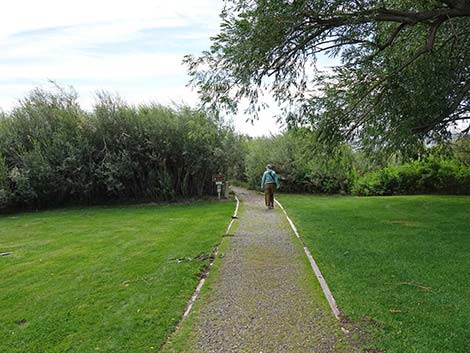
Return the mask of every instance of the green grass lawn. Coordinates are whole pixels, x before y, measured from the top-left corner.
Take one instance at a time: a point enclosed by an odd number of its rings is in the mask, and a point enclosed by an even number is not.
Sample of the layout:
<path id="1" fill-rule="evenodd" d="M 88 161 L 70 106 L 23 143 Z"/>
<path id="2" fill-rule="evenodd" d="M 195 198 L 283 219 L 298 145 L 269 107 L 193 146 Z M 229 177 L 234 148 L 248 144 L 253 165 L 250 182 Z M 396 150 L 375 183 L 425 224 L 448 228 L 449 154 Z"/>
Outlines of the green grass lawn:
<path id="1" fill-rule="evenodd" d="M 208 260 L 195 259 L 198 255 L 209 254 L 222 237 L 234 208 L 233 202 L 198 202 L 184 205 L 108 208 L 71 209 L 0 217 L 0 252 L 14 252 L 9 256 L 0 256 L 0 353 L 65 352 L 150 352 L 158 350 L 178 321 L 199 279 L 197 275 Z"/>
<path id="2" fill-rule="evenodd" d="M 470 197 L 438 196 L 360 197 L 332 197 L 289 195 L 282 195 L 278 197 L 286 208 L 318 263 L 340 307 L 346 316 L 374 331 L 369 346 L 388 352 L 451 353 L 470 353 Z"/>

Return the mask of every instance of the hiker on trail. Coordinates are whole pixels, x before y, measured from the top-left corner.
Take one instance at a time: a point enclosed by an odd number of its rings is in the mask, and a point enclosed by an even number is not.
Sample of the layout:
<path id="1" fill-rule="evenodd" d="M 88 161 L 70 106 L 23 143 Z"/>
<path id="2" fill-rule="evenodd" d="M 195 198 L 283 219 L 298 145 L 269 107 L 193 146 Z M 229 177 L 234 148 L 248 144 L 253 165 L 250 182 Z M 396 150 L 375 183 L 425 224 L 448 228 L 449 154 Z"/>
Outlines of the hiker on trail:
<path id="1" fill-rule="evenodd" d="M 276 189 L 276 187 L 279 188 L 279 179 L 276 173 L 272 168 L 271 164 L 268 164 L 262 178 L 261 186 L 264 190 L 265 198 L 265 203 L 268 208 L 271 209 L 274 207 L 274 192 Z"/>

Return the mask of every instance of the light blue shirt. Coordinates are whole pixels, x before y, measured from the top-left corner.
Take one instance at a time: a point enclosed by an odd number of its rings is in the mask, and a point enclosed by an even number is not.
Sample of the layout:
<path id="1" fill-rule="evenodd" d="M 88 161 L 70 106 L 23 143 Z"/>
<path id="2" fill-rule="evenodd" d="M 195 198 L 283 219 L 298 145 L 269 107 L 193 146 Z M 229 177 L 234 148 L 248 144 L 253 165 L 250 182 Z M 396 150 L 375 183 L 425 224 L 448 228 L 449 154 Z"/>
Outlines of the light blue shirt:
<path id="1" fill-rule="evenodd" d="M 273 184 L 274 184 L 274 182 L 279 189 L 279 179 L 276 173 L 276 172 L 271 169 L 268 169 L 264 172 L 261 183 L 261 187 L 263 188 L 265 184 Z"/>

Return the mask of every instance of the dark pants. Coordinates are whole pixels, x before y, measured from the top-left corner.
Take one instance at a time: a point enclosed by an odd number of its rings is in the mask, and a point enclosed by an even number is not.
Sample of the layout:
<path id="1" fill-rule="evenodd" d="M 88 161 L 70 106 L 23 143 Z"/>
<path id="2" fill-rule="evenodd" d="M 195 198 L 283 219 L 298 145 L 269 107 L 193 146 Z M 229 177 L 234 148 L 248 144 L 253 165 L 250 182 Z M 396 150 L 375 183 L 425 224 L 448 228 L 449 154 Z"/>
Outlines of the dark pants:
<path id="1" fill-rule="evenodd" d="M 264 185 L 265 205 L 268 207 L 274 207 L 274 192 L 276 188 L 276 185 L 271 183 Z"/>

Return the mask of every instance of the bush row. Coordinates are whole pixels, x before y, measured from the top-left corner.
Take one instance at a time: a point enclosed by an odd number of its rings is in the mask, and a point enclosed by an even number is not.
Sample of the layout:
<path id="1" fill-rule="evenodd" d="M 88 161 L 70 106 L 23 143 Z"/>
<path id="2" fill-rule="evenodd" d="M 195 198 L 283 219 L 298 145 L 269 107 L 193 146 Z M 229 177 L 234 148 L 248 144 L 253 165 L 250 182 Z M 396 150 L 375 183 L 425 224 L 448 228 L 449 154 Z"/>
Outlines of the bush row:
<path id="1" fill-rule="evenodd" d="M 240 140 L 232 130 L 213 117 L 187 107 L 169 108 L 154 104 L 130 106 L 118 98 L 105 94 L 99 94 L 92 112 L 86 112 L 79 106 L 75 92 L 60 89 L 49 91 L 36 89 L 8 114 L 0 118 L 0 208 L 15 207 L 41 208 L 72 203 L 97 203 L 121 200 L 167 200 L 179 197 L 189 197 L 213 192 L 212 176 L 217 173 L 230 173 Z"/>
<path id="2" fill-rule="evenodd" d="M 425 194 L 431 193 L 448 194 L 470 194 L 470 167 L 453 160 L 442 160 L 430 157 L 424 160 L 407 163 L 395 166 L 389 166 L 375 172 L 366 174 L 356 180 L 352 189 L 353 194 L 366 196 L 373 195 Z"/>
<path id="3" fill-rule="evenodd" d="M 286 132 L 282 135 L 253 139 L 246 141 L 246 179 L 250 187 L 256 189 L 260 188 L 261 177 L 267 163 L 273 164 L 276 171 L 281 178 L 281 186 L 283 191 L 290 192 L 324 193 L 340 193 L 345 194 L 349 193 L 355 176 L 354 157 L 350 146 L 344 146 L 332 155 L 321 155 L 313 151 L 311 132 L 299 129 Z"/>
<path id="4" fill-rule="evenodd" d="M 288 131 L 281 135 L 247 140 L 246 145 L 246 180 L 251 188 L 258 189 L 264 168 L 267 163 L 273 164 L 281 179 L 281 186 L 284 191 L 291 192 L 369 195 L 386 195 L 432 193 L 463 194 L 470 194 L 470 166 L 468 154 L 470 143 L 469 139 L 461 139 L 452 144 L 425 149 L 421 159 L 407 163 L 401 162 L 399 156 L 393 156 L 378 162 L 371 159 L 347 145 L 342 146 L 330 154 L 321 154 L 315 144 L 315 140 L 311 132 L 300 129 Z"/>

